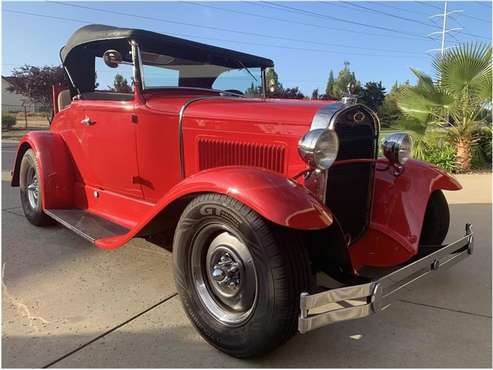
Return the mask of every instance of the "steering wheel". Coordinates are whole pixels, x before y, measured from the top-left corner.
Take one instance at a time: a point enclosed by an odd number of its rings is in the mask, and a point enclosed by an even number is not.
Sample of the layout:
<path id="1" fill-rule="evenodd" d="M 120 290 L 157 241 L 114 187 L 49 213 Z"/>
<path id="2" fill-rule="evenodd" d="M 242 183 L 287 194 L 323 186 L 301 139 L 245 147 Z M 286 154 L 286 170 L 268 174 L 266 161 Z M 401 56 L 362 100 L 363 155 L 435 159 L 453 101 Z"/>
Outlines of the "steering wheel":
<path id="1" fill-rule="evenodd" d="M 244 93 L 238 90 L 234 89 L 228 89 L 223 91 L 231 93 L 238 95 L 244 95 Z"/>

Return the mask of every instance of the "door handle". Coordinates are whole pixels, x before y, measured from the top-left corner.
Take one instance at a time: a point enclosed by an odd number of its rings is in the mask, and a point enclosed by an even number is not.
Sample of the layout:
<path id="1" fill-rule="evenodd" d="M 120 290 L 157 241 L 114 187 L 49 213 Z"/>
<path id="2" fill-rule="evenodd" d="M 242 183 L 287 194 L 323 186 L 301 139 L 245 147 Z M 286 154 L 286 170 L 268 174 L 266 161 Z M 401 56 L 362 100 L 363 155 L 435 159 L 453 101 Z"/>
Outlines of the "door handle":
<path id="1" fill-rule="evenodd" d="M 95 121 L 91 120 L 90 118 L 86 116 L 85 118 L 81 120 L 81 124 L 88 126 L 95 124 Z"/>

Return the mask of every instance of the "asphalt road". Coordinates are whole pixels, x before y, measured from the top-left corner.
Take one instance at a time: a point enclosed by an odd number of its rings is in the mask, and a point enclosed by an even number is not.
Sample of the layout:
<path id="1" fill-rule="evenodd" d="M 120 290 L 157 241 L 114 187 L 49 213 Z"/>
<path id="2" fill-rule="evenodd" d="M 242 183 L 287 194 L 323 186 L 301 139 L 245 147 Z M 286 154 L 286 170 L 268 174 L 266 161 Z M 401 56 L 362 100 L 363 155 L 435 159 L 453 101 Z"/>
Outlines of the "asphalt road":
<path id="1" fill-rule="evenodd" d="M 37 228 L 27 222 L 20 207 L 17 188 L 11 188 L 7 180 L 16 145 L 3 143 L 2 148 L 2 292 L 3 300 L 2 367 L 323 367 L 492 367 L 491 252 L 491 174 L 459 176 L 465 190 L 446 194 L 451 204 L 452 223 L 448 241 L 462 236 L 465 222 L 473 222 L 476 237 L 475 252 L 472 257 L 427 281 L 385 311 L 369 318 L 337 324 L 295 337 L 280 349 L 263 358 L 251 360 L 237 360 L 216 351 L 197 334 L 185 316 L 176 293 L 172 276 L 171 253 L 141 240 L 134 240 L 122 248 L 112 251 L 99 250 L 61 226 Z"/>

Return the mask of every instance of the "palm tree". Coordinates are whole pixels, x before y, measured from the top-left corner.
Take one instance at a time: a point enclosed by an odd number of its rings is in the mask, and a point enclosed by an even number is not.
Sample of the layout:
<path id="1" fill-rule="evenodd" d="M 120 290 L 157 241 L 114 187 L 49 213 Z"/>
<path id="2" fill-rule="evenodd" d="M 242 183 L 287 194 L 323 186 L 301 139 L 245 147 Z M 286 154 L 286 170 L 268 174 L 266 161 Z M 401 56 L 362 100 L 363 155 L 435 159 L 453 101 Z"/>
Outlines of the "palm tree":
<path id="1" fill-rule="evenodd" d="M 432 63 L 435 74 L 435 81 L 429 76 L 415 69 L 411 69 L 418 79 L 416 86 L 404 88 L 398 99 L 398 104 L 401 109 L 408 117 L 412 118 L 421 130 L 435 125 L 446 129 L 449 140 L 456 145 L 456 157 L 460 170 L 467 171 L 470 167 L 472 146 L 479 128 L 484 121 L 481 115 L 485 108 L 491 108 L 492 90 L 492 50 L 491 45 L 483 44 L 461 44 L 434 58 Z"/>

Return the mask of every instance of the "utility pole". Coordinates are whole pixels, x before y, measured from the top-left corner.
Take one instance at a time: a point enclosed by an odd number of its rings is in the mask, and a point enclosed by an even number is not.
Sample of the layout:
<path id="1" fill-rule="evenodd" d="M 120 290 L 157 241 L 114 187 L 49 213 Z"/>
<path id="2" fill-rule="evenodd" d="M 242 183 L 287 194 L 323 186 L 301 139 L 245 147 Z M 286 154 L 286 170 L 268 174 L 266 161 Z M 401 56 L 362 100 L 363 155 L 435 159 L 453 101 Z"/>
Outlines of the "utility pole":
<path id="1" fill-rule="evenodd" d="M 441 46 L 441 56 L 443 56 L 445 44 L 445 33 L 447 21 L 447 8 L 448 2 L 449 1 L 445 0 L 444 4 L 443 23 L 442 31 Z"/>
<path id="2" fill-rule="evenodd" d="M 463 12 L 463 10 L 458 10 L 448 11 L 448 1 L 446 0 L 444 2 L 444 9 L 443 13 L 433 15 L 429 17 L 432 21 L 435 18 L 443 17 L 442 26 L 442 30 L 433 32 L 428 34 L 428 37 L 432 38 L 436 35 L 441 35 L 441 47 L 437 49 L 431 49 L 426 52 L 435 52 L 439 51 L 441 56 L 443 56 L 444 52 L 449 47 L 446 47 L 446 35 L 452 32 L 459 32 L 463 30 L 463 28 L 459 27 L 447 29 L 447 20 L 450 15 Z M 450 35 L 454 38 L 453 34 Z"/>

